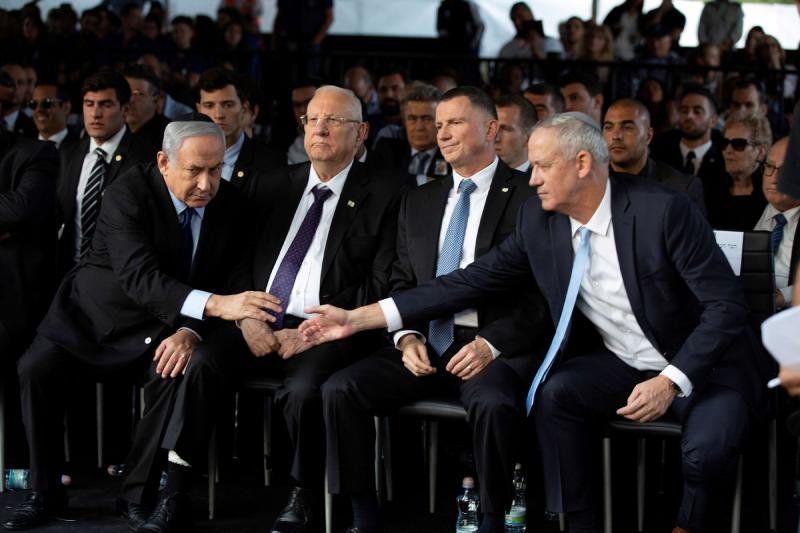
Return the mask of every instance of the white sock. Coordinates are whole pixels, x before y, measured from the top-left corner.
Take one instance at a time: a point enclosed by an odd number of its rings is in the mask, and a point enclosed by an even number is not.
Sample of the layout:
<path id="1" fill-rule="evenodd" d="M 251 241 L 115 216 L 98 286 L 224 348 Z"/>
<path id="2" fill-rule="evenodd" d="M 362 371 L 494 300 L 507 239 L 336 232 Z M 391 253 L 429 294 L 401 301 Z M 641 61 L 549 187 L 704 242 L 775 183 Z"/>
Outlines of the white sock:
<path id="1" fill-rule="evenodd" d="M 191 465 L 181 458 L 173 449 L 168 452 L 168 462 L 174 463 L 186 467 L 191 467 Z"/>

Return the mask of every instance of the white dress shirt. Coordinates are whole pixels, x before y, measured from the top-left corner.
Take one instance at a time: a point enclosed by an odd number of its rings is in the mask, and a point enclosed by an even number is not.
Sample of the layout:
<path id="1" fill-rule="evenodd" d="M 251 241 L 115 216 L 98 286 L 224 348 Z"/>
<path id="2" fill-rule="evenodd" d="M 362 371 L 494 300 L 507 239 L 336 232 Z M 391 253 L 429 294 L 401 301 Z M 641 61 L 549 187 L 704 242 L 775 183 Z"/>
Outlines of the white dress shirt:
<path id="1" fill-rule="evenodd" d="M 353 163 L 351 163 L 327 182 L 321 181 L 312 163 L 309 173 L 308 181 L 279 254 L 269 277 L 266 290 L 269 291 L 282 261 L 299 230 L 302 223 L 314 200 L 312 190 L 321 185 L 331 190 L 332 194 L 324 203 L 321 217 L 315 234 L 295 279 L 288 304 L 281 302 L 286 314 L 307 319 L 312 316 L 302 311 L 307 307 L 318 306 L 321 283 L 322 264 L 328 236 L 333 216 L 348 175 Z"/>
<path id="2" fill-rule="evenodd" d="M 774 259 L 775 282 L 776 288 L 782 292 L 787 308 L 792 302 L 792 293 L 793 289 L 792 282 L 789 277 L 793 244 L 800 216 L 800 206 L 782 212 L 787 221 L 783 231 L 783 237 Z M 781 212 L 768 203 L 753 230 L 772 231 L 775 226 L 774 216 Z"/>
<path id="3" fill-rule="evenodd" d="M 514 168 L 516 170 L 524 173 L 528 171 L 531 165 L 530 161 L 525 161 L 520 165 Z"/>
<path id="4" fill-rule="evenodd" d="M 64 129 L 52 135 L 48 138 L 46 138 L 40 133 L 37 140 L 45 141 L 49 141 L 54 143 L 57 149 L 58 149 L 68 134 L 68 129 L 64 127 Z"/>
<path id="5" fill-rule="evenodd" d="M 692 392 L 692 383 L 682 371 L 670 364 L 653 346 L 644 334 L 634 315 L 628 298 L 619 264 L 612 222 L 610 181 L 608 181 L 603 199 L 592 217 L 585 225 L 590 231 L 590 260 L 581 282 L 576 306 L 597 328 L 607 348 L 629 366 L 644 371 L 659 371 L 677 385 L 686 397 Z M 570 217 L 573 251 L 577 252 L 580 245 L 579 229 L 584 225 Z"/>
<path id="6" fill-rule="evenodd" d="M 127 128 L 124 124 L 121 129 L 115 134 L 104 142 L 98 145 L 94 138 L 90 138 L 90 143 L 88 151 L 83 160 L 78 186 L 76 190 L 76 207 L 74 219 L 75 229 L 75 242 L 73 258 L 76 262 L 80 260 L 80 254 L 82 238 L 81 213 L 84 193 L 93 167 L 98 159 L 95 149 L 99 147 L 105 151 L 106 154 L 105 161 L 107 165 L 111 162 L 125 132 Z M 105 179 L 105 175 L 103 186 L 105 188 Z"/>
<path id="7" fill-rule="evenodd" d="M 245 134 L 241 130 L 239 138 L 236 142 L 225 150 L 224 155 L 221 176 L 223 180 L 230 182 L 232 177 L 233 172 L 243 144 L 245 139 Z"/>
<path id="8" fill-rule="evenodd" d="M 694 170 L 693 174 L 697 175 L 699 169 L 704 157 L 712 145 L 711 139 L 703 144 L 694 148 L 690 148 L 684 144 L 683 140 L 680 141 L 679 146 L 682 158 L 682 164 L 685 164 L 687 155 L 691 151 L 695 153 L 695 158 L 693 162 L 694 166 Z M 682 167 L 679 171 L 684 172 Z"/>
<path id="9" fill-rule="evenodd" d="M 464 179 L 471 179 L 478 187 L 470 194 L 470 210 L 464 237 L 459 266 L 462 270 L 475 260 L 475 249 L 480 222 L 491 185 L 492 180 L 498 165 L 499 160 L 496 156 L 491 164 L 468 178 L 462 177 L 454 169 L 452 174 L 453 185 L 449 192 L 440 228 L 438 248 L 441 251 L 450 221 L 460 196 L 459 186 Z M 424 334 L 411 330 L 402 330 L 402 318 L 392 298 L 387 298 L 379 302 L 387 322 L 389 332 L 396 331 L 393 336 L 395 344 L 405 335 L 411 333 L 417 334 L 424 339 Z M 478 328 L 478 311 L 472 307 L 459 312 L 454 315 L 454 322 L 455 326 Z M 495 358 L 501 353 L 486 340 Z"/>

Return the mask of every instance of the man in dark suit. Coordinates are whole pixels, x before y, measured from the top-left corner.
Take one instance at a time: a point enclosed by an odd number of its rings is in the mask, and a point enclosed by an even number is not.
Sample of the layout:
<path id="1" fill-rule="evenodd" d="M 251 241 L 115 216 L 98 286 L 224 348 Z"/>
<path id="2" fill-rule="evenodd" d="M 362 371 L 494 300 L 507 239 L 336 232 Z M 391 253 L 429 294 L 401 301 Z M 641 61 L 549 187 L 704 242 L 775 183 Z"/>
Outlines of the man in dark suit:
<path id="1" fill-rule="evenodd" d="M 800 200 L 778 191 L 778 182 L 782 173 L 790 138 L 785 137 L 775 142 L 767 153 L 763 166 L 762 190 L 768 203 L 753 230 L 772 231 L 776 293 L 776 304 L 779 309 L 798 303 L 791 301 L 797 267 L 800 260 L 800 233 L 796 231 L 800 214 Z"/>
<path id="2" fill-rule="evenodd" d="M 78 263 L 88 250 L 102 201 L 103 190 L 128 169 L 137 164 L 151 162 L 154 155 L 149 147 L 134 137 L 124 123 L 131 95 L 129 84 L 122 75 L 112 70 L 102 70 L 86 78 L 82 88 L 83 114 L 86 134 L 83 139 L 61 147 L 58 186 L 58 214 L 61 227 L 59 238 L 59 270 L 63 274 Z"/>
<path id="3" fill-rule="evenodd" d="M 43 81 L 34 88 L 32 98 L 29 104 L 33 112 L 32 118 L 39 133 L 37 139 L 52 142 L 58 149 L 64 144 L 68 145 L 75 141 L 79 138 L 77 131 L 67 126 L 67 117 L 71 110 L 71 104 L 69 94 L 63 87 L 51 82 Z"/>
<path id="4" fill-rule="evenodd" d="M 196 106 L 197 111 L 207 115 L 222 128 L 226 138 L 226 148 L 222 175 L 222 179 L 230 182 L 244 192 L 248 197 L 252 197 L 257 186 L 256 182 L 277 165 L 269 155 L 269 151 L 259 148 L 254 140 L 247 137 L 242 128 L 244 121 L 244 112 L 250 105 L 245 85 L 240 77 L 232 71 L 220 68 L 214 68 L 203 73 L 197 83 L 198 99 Z"/>
<path id="5" fill-rule="evenodd" d="M 0 105 L 0 110 L 7 130 L 17 135 L 30 138 L 36 138 L 37 130 L 31 118 L 25 114 L 24 109 L 27 104 L 26 97 L 28 81 L 24 66 L 17 63 L 11 62 L 3 65 L 1 69 L 7 76 L 0 77 L 0 84 L 11 87 L 14 91 L 13 96 L 6 100 L 7 104 Z"/>
<path id="6" fill-rule="evenodd" d="M 163 85 L 161 81 L 150 68 L 144 65 L 133 64 L 127 67 L 121 72 L 130 85 L 131 97 L 125 121 L 128 127 L 134 135 L 150 146 L 154 157 L 157 152 L 161 150 L 164 130 L 169 121 L 164 115 L 158 112 L 158 107 L 163 91 Z"/>
<path id="7" fill-rule="evenodd" d="M 544 468 L 548 510 L 567 513 L 570 531 L 600 531 L 594 461 L 599 440 L 598 423 L 617 415 L 643 422 L 657 419 L 668 412 L 682 424 L 684 493 L 675 531 L 709 531 L 720 515 L 714 504 L 725 496 L 748 425 L 763 402 L 762 393 L 766 362 L 758 354 L 753 332 L 747 326 L 747 306 L 744 296 L 706 221 L 686 196 L 674 193 L 649 180 L 620 177 L 608 178 L 608 151 L 600 130 L 583 113 L 564 113 L 536 126 L 529 142 L 533 170 L 531 182 L 539 196 L 523 205 L 514 234 L 468 267 L 391 298 L 404 323 L 446 314 L 533 276 L 548 303 L 553 320 L 559 319 L 555 337 L 529 392 L 529 407 L 534 409 Z M 343 337 L 354 332 L 388 325 L 380 303 L 348 312 L 325 305 L 307 310 L 322 315 L 305 323 L 302 329 L 305 339 L 315 342 Z"/>
<path id="8" fill-rule="evenodd" d="M 224 297 L 226 275 L 243 251 L 243 243 L 236 237 L 245 223 L 241 193 L 219 181 L 224 142 L 219 127 L 203 122 L 172 123 L 165 132 L 165 151 L 158 154 L 158 163 L 134 168 L 108 188 L 90 250 L 64 279 L 33 342 L 18 363 L 23 416 L 30 450 L 32 493 L 3 525 L 7 529 L 30 529 L 50 519 L 66 507 L 66 493 L 61 485 L 64 400 L 76 380 L 149 375 L 145 391 L 147 408 L 137 428 L 137 435 L 128 462 L 122 505 L 129 514 L 130 528 L 144 527 L 143 531 L 178 531 L 186 521 L 186 462 L 199 460 L 213 417 L 183 416 L 190 406 L 208 414 L 214 407 L 205 402 L 203 385 L 214 370 L 201 353 L 195 357 L 194 349 L 216 322 L 203 320 L 213 317 L 229 320 L 270 318 L 263 308 L 278 308 L 268 294 L 253 291 Z M 146 525 L 147 505 L 152 504 L 163 464 L 161 451 L 170 451 L 168 486 Z"/>
<path id="9" fill-rule="evenodd" d="M 608 147 L 611 173 L 622 173 L 650 178 L 675 191 L 687 194 L 704 214 L 706 213 L 702 182 L 697 177 L 681 173 L 665 163 L 648 158 L 648 147 L 653 136 L 653 131 L 650 125 L 650 114 L 646 107 L 637 100 L 629 99 L 622 99 L 613 103 L 607 111 L 603 123 L 603 133 Z"/>
<path id="10" fill-rule="evenodd" d="M 536 109 L 529 101 L 518 95 L 503 95 L 496 99 L 495 103 L 498 116 L 499 126 L 497 137 L 495 143 L 495 151 L 502 161 L 512 168 L 530 176 L 530 164 L 527 151 L 527 145 L 530 134 L 537 121 Z"/>
<path id="11" fill-rule="evenodd" d="M 316 504 L 322 492 L 324 468 L 324 431 L 320 387 L 330 375 L 376 347 L 381 338 L 366 336 L 316 348 L 303 341 L 296 327 L 308 316 L 302 309 L 311 304 L 331 302 L 352 308 L 387 294 L 391 265 L 395 258 L 396 224 L 402 181 L 367 175 L 363 165 L 353 160 L 356 147 L 365 140 L 367 126 L 363 121 L 360 101 L 351 91 L 327 85 L 317 90 L 304 116 L 305 147 L 311 161 L 283 169 L 256 184 L 253 201 L 260 216 L 255 223 L 261 232 L 251 263 L 236 277 L 241 283 L 236 289 L 266 290 L 280 299 L 283 310 L 274 325 L 261 320 L 243 320 L 238 327 L 225 325 L 206 340 L 207 352 L 216 354 L 220 380 L 240 380 L 243 376 L 266 372 L 283 377 L 283 386 L 278 392 L 294 452 L 290 472 L 295 484 L 287 505 L 272 526 L 271 531 L 288 532 L 314 531 L 316 526 Z"/>
<path id="12" fill-rule="evenodd" d="M 448 317 L 453 338 L 447 347 L 431 337 L 437 326 L 424 323 L 413 324 L 394 335 L 395 346 L 387 347 L 333 375 L 322 387 L 326 425 L 328 478 L 330 492 L 351 495 L 355 528 L 362 533 L 379 531 L 373 472 L 374 412 L 387 412 L 409 401 L 445 394 L 460 395 L 473 430 L 473 446 L 481 489 L 481 505 L 486 531 L 503 531 L 504 512 L 513 495 L 510 482 L 523 434 L 525 390 L 540 359 L 532 355 L 538 340 L 549 334 L 546 308 L 536 287 L 519 287 L 489 297 L 476 307 L 464 309 Z M 398 256 L 391 280 L 393 292 L 408 289 L 435 277 L 450 253 L 448 235 L 459 226 L 458 204 L 466 197 L 469 208 L 457 265 L 465 266 L 500 242 L 512 231 L 520 205 L 533 194 L 523 173 L 512 170 L 495 155 L 495 138 L 499 127 L 493 102 L 485 93 L 472 87 L 449 90 L 437 106 L 438 141 L 453 168 L 453 174 L 408 192 L 401 208 L 398 226 Z M 467 358 L 474 359 L 471 368 L 460 362 Z M 464 187 L 476 185 L 475 191 L 465 192 Z"/>
<path id="13" fill-rule="evenodd" d="M 378 160 L 385 168 L 407 172 L 416 185 L 421 185 L 432 179 L 441 178 L 449 173 L 450 169 L 436 144 L 435 109 L 442 94 L 435 87 L 425 84 L 416 84 L 413 89 L 404 96 L 401 105 L 401 112 L 407 139 L 385 137 L 378 140 L 370 156 Z"/>

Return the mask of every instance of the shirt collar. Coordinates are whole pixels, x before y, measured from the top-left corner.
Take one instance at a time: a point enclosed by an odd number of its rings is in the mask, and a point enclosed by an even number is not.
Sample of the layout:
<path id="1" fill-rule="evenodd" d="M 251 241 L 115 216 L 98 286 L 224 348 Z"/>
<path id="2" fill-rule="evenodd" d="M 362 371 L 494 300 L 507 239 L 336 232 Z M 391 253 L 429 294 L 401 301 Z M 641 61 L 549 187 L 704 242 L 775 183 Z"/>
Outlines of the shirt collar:
<path id="1" fill-rule="evenodd" d="M 6 128 L 9 132 L 13 132 L 16 121 L 20 112 L 21 111 L 17 110 L 4 117 L 6 124 Z"/>
<path id="2" fill-rule="evenodd" d="M 574 237 L 580 227 L 584 226 L 594 233 L 601 235 L 607 235 L 610 226 L 611 218 L 611 181 L 606 179 L 606 185 L 603 197 L 598 207 L 590 219 L 586 224 L 582 224 L 573 218 L 569 217 L 571 228 L 571 236 Z"/>
<path id="3" fill-rule="evenodd" d="M 111 158 L 116 151 L 126 131 L 126 127 L 124 124 L 119 131 L 101 144 L 98 144 L 94 138 L 90 138 L 89 153 L 94 152 L 98 147 L 104 150 L 106 154 L 105 162 L 109 162 Z"/>
<path id="4" fill-rule="evenodd" d="M 187 205 L 176 197 L 168 187 L 168 192 L 171 199 L 177 215 L 179 219 L 183 212 L 187 209 Z M 202 219 L 204 214 L 205 207 L 194 208 L 197 215 Z"/>
<path id="5" fill-rule="evenodd" d="M 477 172 L 468 178 L 465 178 L 458 173 L 454 168 L 453 173 L 453 186 L 457 189 L 461 182 L 465 179 L 470 179 L 476 184 L 478 192 L 486 192 L 490 188 L 492 179 L 496 171 L 499 161 L 498 157 L 496 155 L 492 161 L 488 166 Z"/>
<path id="6" fill-rule="evenodd" d="M 50 141 L 54 143 L 58 146 L 61 144 L 68 133 L 68 129 L 64 127 L 64 129 L 52 135 L 48 139 L 39 134 L 38 139 L 44 141 Z"/>
<path id="7" fill-rule="evenodd" d="M 224 157 L 224 164 L 228 166 L 234 166 L 237 160 L 245 138 L 245 134 L 241 130 L 239 138 L 236 142 L 225 150 Z"/>
<path id="8" fill-rule="evenodd" d="M 524 161 L 522 164 L 517 167 L 515 167 L 515 170 L 522 172 L 527 172 L 531 166 L 530 161 Z"/>
<path id="9" fill-rule="evenodd" d="M 767 209 L 767 218 L 771 220 L 776 214 L 781 213 L 783 214 L 787 221 L 787 223 L 791 223 L 793 219 L 799 218 L 800 214 L 800 206 L 795 207 L 782 212 L 777 210 L 773 205 L 768 203 L 766 207 Z"/>
<path id="10" fill-rule="evenodd" d="M 694 152 L 696 157 L 696 161 L 702 160 L 705 155 L 712 145 L 712 141 L 709 139 L 707 142 L 694 148 L 690 148 L 681 141 L 679 145 L 682 157 L 685 161 L 687 155 L 690 151 Z"/>
<path id="11" fill-rule="evenodd" d="M 309 178 L 304 192 L 304 196 L 310 193 L 312 189 L 316 188 L 317 186 L 322 185 L 330 189 L 335 196 L 340 196 L 342 192 L 344 185 L 353 163 L 352 160 L 346 167 L 332 178 L 326 182 L 323 182 L 319 177 L 314 167 L 313 162 L 310 166 Z"/>
<path id="12" fill-rule="evenodd" d="M 435 153 L 437 147 L 435 146 L 430 149 L 421 152 L 426 153 L 431 156 Z M 412 159 L 418 152 L 419 154 L 421 151 L 411 147 L 411 155 Z"/>

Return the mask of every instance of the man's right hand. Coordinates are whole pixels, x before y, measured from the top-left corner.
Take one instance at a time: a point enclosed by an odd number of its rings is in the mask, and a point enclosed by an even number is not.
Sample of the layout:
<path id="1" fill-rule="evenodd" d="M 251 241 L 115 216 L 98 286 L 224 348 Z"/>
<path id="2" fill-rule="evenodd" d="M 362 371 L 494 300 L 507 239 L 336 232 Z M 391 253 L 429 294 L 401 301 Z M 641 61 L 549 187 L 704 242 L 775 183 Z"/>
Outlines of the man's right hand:
<path id="1" fill-rule="evenodd" d="M 402 352 L 402 360 L 405 367 L 413 374 L 418 377 L 430 375 L 436 372 L 436 368 L 431 365 L 428 357 L 426 345 L 414 334 L 407 334 L 400 339 L 398 343 L 398 347 Z"/>
<path id="2" fill-rule="evenodd" d="M 221 295 L 213 294 L 206 303 L 205 312 L 205 317 L 216 317 L 229 321 L 242 320 L 249 318 L 263 322 L 274 322 L 276 318 L 265 310 L 271 310 L 277 312 L 281 312 L 280 301 L 277 297 L 262 291 L 247 291 L 233 295 Z"/>
<path id="3" fill-rule="evenodd" d="M 251 352 L 257 357 L 261 357 L 268 354 L 276 352 L 280 347 L 280 343 L 269 325 L 262 321 L 246 318 L 240 322 L 240 327 L 244 338 Z"/>

